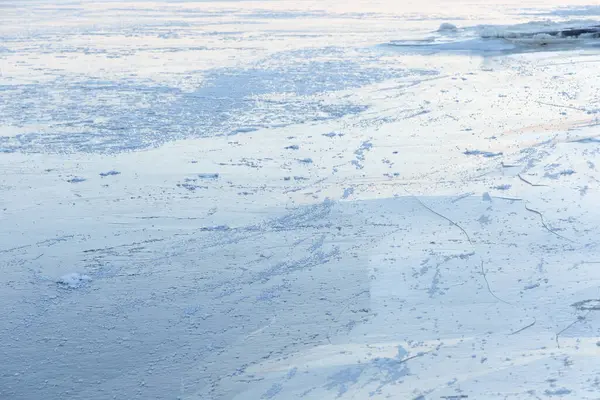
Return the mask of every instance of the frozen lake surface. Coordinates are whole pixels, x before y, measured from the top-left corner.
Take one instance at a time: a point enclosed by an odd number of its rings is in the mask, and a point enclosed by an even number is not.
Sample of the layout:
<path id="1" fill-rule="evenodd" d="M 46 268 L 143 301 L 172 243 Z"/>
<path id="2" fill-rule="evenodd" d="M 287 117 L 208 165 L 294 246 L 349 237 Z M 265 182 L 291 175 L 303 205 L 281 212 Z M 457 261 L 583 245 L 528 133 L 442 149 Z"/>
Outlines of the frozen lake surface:
<path id="1" fill-rule="evenodd" d="M 433 0 L 402 2 L 364 1 L 30 1 L 0 2 L 0 399 L 30 400 L 177 399 L 195 400 L 380 399 L 600 399 L 600 120 L 600 39 L 592 33 L 570 36 L 555 33 L 600 25 L 600 7 L 583 1 L 483 1 Z"/>

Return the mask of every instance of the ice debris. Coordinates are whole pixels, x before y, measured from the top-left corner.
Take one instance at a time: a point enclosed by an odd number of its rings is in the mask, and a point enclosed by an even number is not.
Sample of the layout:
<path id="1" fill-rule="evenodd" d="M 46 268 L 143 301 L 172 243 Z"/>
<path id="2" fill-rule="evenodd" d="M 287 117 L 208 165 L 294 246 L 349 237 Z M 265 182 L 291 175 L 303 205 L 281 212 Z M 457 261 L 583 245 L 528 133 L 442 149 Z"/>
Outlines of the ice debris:
<path id="1" fill-rule="evenodd" d="M 56 281 L 60 286 L 72 289 L 78 288 L 83 286 L 92 280 L 90 276 L 77 273 L 69 273 L 61 277 Z"/>

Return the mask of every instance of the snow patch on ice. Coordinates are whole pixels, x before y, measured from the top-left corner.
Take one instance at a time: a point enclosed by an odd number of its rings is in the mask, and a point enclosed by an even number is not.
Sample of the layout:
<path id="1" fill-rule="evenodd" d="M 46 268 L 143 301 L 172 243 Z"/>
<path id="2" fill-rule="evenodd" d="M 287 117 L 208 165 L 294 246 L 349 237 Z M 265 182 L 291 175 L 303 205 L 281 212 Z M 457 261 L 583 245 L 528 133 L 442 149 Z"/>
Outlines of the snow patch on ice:
<path id="1" fill-rule="evenodd" d="M 559 388 L 561 389 L 551 390 L 547 390 L 543 393 L 547 396 L 562 396 L 560 397 L 567 395 L 571 393 L 571 390 L 564 388 Z"/>
<path id="2" fill-rule="evenodd" d="M 513 186 L 509 184 L 503 184 L 501 185 L 494 186 L 494 189 L 506 191 L 504 190 L 508 190 Z"/>
<path id="3" fill-rule="evenodd" d="M 202 174 L 198 174 L 198 178 L 203 179 L 218 179 L 220 175 L 218 174 L 220 173 L 200 173 Z"/>
<path id="4" fill-rule="evenodd" d="M 337 389 L 337 396 L 340 397 L 346 393 L 350 388 L 353 385 L 357 383 L 360 377 L 367 366 L 368 365 L 355 365 L 339 371 L 329 377 L 328 380 L 329 382 L 324 387 L 329 390 Z"/>
<path id="5" fill-rule="evenodd" d="M 114 170 L 110 170 L 110 171 L 100 173 L 99 175 L 102 177 L 114 176 L 117 175 L 122 174 L 118 171 Z"/>
<path id="6" fill-rule="evenodd" d="M 271 399 L 273 398 L 283 390 L 283 386 L 281 384 L 277 383 L 275 384 L 274 384 L 263 394 L 262 399 Z"/>
<path id="7" fill-rule="evenodd" d="M 350 197 L 354 192 L 354 188 L 350 187 L 349 188 L 345 188 L 343 192 L 342 199 L 346 199 Z"/>
<path id="8" fill-rule="evenodd" d="M 498 153 L 485 151 L 477 150 L 467 150 L 462 154 L 469 155 L 482 156 L 488 158 L 490 158 L 500 156 L 504 153 L 501 152 L 496 152 Z"/>
<path id="9" fill-rule="evenodd" d="M 56 281 L 60 286 L 65 287 L 71 289 L 75 289 L 81 287 L 85 285 L 92 280 L 90 276 L 78 273 L 69 273 L 61 277 Z"/>
<path id="10" fill-rule="evenodd" d="M 449 23 L 442 23 L 438 29 L 437 31 L 440 32 L 454 32 L 458 31 L 458 29 L 456 25 Z"/>
<path id="11" fill-rule="evenodd" d="M 556 180 L 563 176 L 567 176 L 575 174 L 575 171 L 571 169 L 568 169 L 554 173 L 546 173 L 545 176 L 546 177 L 550 179 Z"/>
<path id="12" fill-rule="evenodd" d="M 371 150 L 373 146 L 373 145 L 370 140 L 366 140 L 368 141 L 364 141 L 361 145 L 354 153 L 356 155 L 356 159 L 351 161 L 351 164 L 355 166 L 357 170 L 358 169 L 362 169 L 364 166 L 365 157 L 365 153 Z"/>

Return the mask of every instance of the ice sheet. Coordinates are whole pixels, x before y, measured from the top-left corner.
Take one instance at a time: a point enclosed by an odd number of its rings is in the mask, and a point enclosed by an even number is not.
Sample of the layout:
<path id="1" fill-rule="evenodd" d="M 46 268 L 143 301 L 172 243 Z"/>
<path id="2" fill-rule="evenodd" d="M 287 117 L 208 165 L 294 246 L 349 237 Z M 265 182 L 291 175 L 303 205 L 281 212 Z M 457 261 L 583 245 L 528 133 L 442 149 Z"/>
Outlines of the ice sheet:
<path id="1" fill-rule="evenodd" d="M 599 391 L 598 249 L 600 139 L 598 113 L 600 109 L 599 52 L 593 38 L 548 38 L 548 31 L 599 24 L 598 8 L 582 1 L 320 1 L 225 1 L 221 2 L 159 1 L 36 1 L 0 3 L 0 297 L 0 399 L 221 399 L 597 399 Z"/>

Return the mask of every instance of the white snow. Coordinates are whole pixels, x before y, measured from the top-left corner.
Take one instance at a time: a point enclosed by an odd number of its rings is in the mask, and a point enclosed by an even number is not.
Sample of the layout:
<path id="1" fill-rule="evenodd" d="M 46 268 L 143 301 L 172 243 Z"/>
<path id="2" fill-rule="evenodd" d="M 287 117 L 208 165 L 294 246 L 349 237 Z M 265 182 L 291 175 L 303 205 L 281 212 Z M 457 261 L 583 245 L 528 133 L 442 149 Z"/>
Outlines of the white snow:
<path id="1" fill-rule="evenodd" d="M 600 180 L 598 39 L 548 37 L 547 30 L 598 24 L 598 8 L 581 1 L 486 1 L 430 0 L 415 2 L 361 1 L 94 2 L 37 0 L 0 5 L 0 256 L 0 361 L 0 399 L 319 399 L 598 399 L 600 346 L 600 250 L 598 241 Z"/>
<path id="2" fill-rule="evenodd" d="M 438 32 L 454 32 L 458 31 L 458 29 L 456 25 L 449 23 L 442 23 L 438 29 Z"/>
<path id="3" fill-rule="evenodd" d="M 70 273 L 65 275 L 64 275 L 57 280 L 58 284 L 72 289 L 80 287 L 91 281 L 91 278 L 87 275 L 82 274 L 78 273 Z"/>

